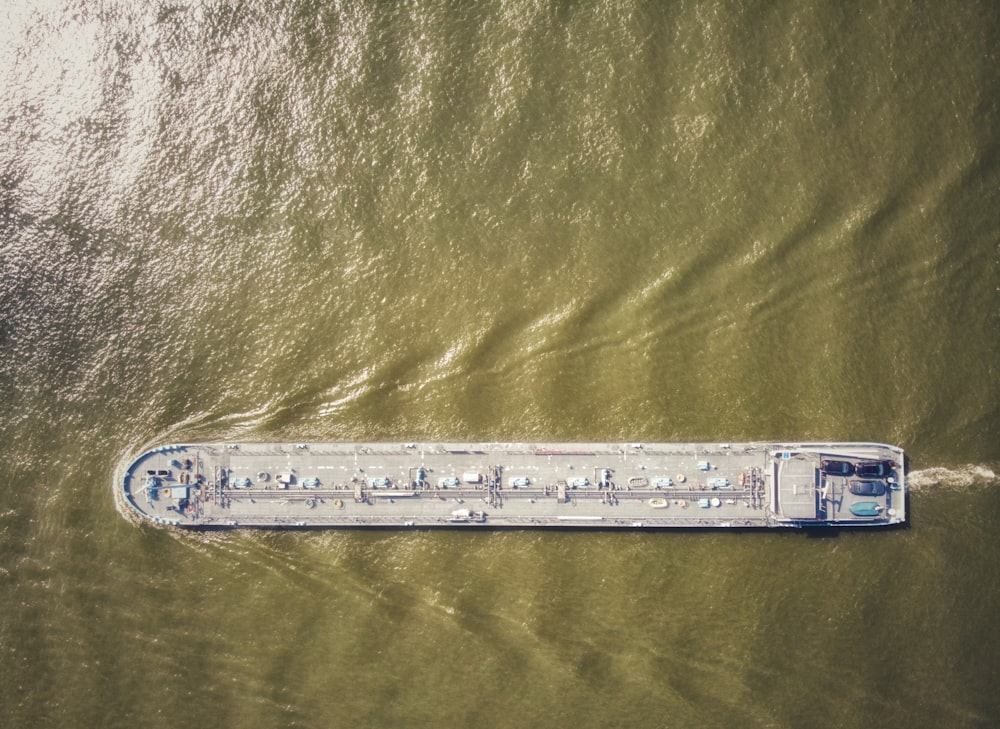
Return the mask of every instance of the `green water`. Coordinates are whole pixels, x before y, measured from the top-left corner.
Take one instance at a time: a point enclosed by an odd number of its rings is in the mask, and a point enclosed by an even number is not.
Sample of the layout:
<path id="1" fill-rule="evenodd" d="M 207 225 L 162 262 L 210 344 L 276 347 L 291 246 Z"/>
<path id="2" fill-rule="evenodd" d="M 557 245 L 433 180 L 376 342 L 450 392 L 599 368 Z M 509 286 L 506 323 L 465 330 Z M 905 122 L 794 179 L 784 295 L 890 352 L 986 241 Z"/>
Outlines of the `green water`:
<path id="1" fill-rule="evenodd" d="M 904 3 L 636 2 L 407 2 L 81 3 L 37 1 L 0 10 L 0 712 L 4 727 L 995 727 L 1000 713 L 1000 554 L 994 530 L 1000 522 L 1000 155 L 1000 14 L 993 2 Z M 905 530 L 811 538 L 801 534 L 651 534 L 388 532 L 179 534 L 130 524 L 115 512 L 111 478 L 118 463 L 146 443 L 225 438 L 248 440 L 875 440 L 903 445 L 909 454 L 912 524 Z"/>

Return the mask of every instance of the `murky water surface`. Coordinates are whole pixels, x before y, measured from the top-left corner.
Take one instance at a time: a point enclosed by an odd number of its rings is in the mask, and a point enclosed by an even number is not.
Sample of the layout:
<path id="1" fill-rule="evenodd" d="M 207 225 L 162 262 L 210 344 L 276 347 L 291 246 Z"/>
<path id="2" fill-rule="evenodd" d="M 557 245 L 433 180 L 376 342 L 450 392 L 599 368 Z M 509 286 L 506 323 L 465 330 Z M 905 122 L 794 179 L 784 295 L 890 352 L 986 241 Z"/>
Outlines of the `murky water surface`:
<path id="1" fill-rule="evenodd" d="M 0 11 L 0 699 L 6 727 L 557 727 L 991 727 L 1000 713 L 998 700 L 1000 463 L 1000 159 L 998 155 L 1000 19 L 993 4 L 682 2 L 250 2 L 238 3 L 21 2 Z M 363 533 L 176 534 L 126 523 L 113 508 L 112 475 L 120 460 L 149 442 L 228 438 L 247 440 L 460 439 L 702 440 L 787 439 L 876 440 L 904 445 L 910 456 L 912 526 L 907 530 L 811 538 L 803 534 Z"/>

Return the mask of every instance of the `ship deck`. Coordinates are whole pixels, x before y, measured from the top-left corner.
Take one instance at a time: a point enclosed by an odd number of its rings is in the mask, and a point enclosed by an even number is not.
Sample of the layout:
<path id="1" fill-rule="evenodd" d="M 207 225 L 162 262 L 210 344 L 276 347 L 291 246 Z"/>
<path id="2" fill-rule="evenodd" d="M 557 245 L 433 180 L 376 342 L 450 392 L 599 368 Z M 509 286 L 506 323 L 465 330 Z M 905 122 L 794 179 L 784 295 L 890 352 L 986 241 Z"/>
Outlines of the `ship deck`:
<path id="1" fill-rule="evenodd" d="M 872 526 L 905 521 L 902 452 L 897 448 L 875 444 L 780 444 L 408 443 L 367 443 L 255 444 L 211 443 L 158 447 L 139 456 L 123 474 L 121 494 L 132 510 L 154 522 L 187 527 L 339 528 L 352 527 L 550 527 L 577 528 L 764 527 L 844 524 Z M 852 495 L 848 480 L 821 472 L 820 459 L 829 458 L 896 461 L 900 466 L 884 483 L 885 493 L 873 498 Z M 853 514 L 851 506 L 864 501 L 875 513 Z"/>

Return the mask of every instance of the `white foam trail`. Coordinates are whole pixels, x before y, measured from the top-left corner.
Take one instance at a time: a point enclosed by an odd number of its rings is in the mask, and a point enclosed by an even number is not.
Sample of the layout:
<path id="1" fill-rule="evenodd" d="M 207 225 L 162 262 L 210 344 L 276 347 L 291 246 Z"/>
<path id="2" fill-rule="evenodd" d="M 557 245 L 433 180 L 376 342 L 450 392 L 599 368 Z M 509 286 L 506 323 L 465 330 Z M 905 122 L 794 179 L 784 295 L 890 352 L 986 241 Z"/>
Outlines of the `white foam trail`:
<path id="1" fill-rule="evenodd" d="M 969 464 L 956 468 L 932 467 L 907 473 L 907 483 L 910 490 L 915 491 L 936 488 L 968 488 L 978 485 L 983 485 L 996 481 L 997 477 L 993 470 L 985 466 L 974 464 Z"/>

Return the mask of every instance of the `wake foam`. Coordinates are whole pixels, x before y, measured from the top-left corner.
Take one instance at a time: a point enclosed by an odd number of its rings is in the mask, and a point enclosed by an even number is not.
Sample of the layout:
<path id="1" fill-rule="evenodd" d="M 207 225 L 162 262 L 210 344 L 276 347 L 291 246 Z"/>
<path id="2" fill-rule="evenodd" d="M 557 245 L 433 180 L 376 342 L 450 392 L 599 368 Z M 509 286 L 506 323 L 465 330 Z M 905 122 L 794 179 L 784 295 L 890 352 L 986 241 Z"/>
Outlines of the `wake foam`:
<path id="1" fill-rule="evenodd" d="M 997 476 L 993 470 L 985 466 L 973 464 L 969 464 L 964 466 L 955 468 L 935 467 L 909 472 L 906 477 L 908 488 L 913 491 L 927 490 L 934 488 L 967 488 L 989 484 L 997 481 Z"/>

